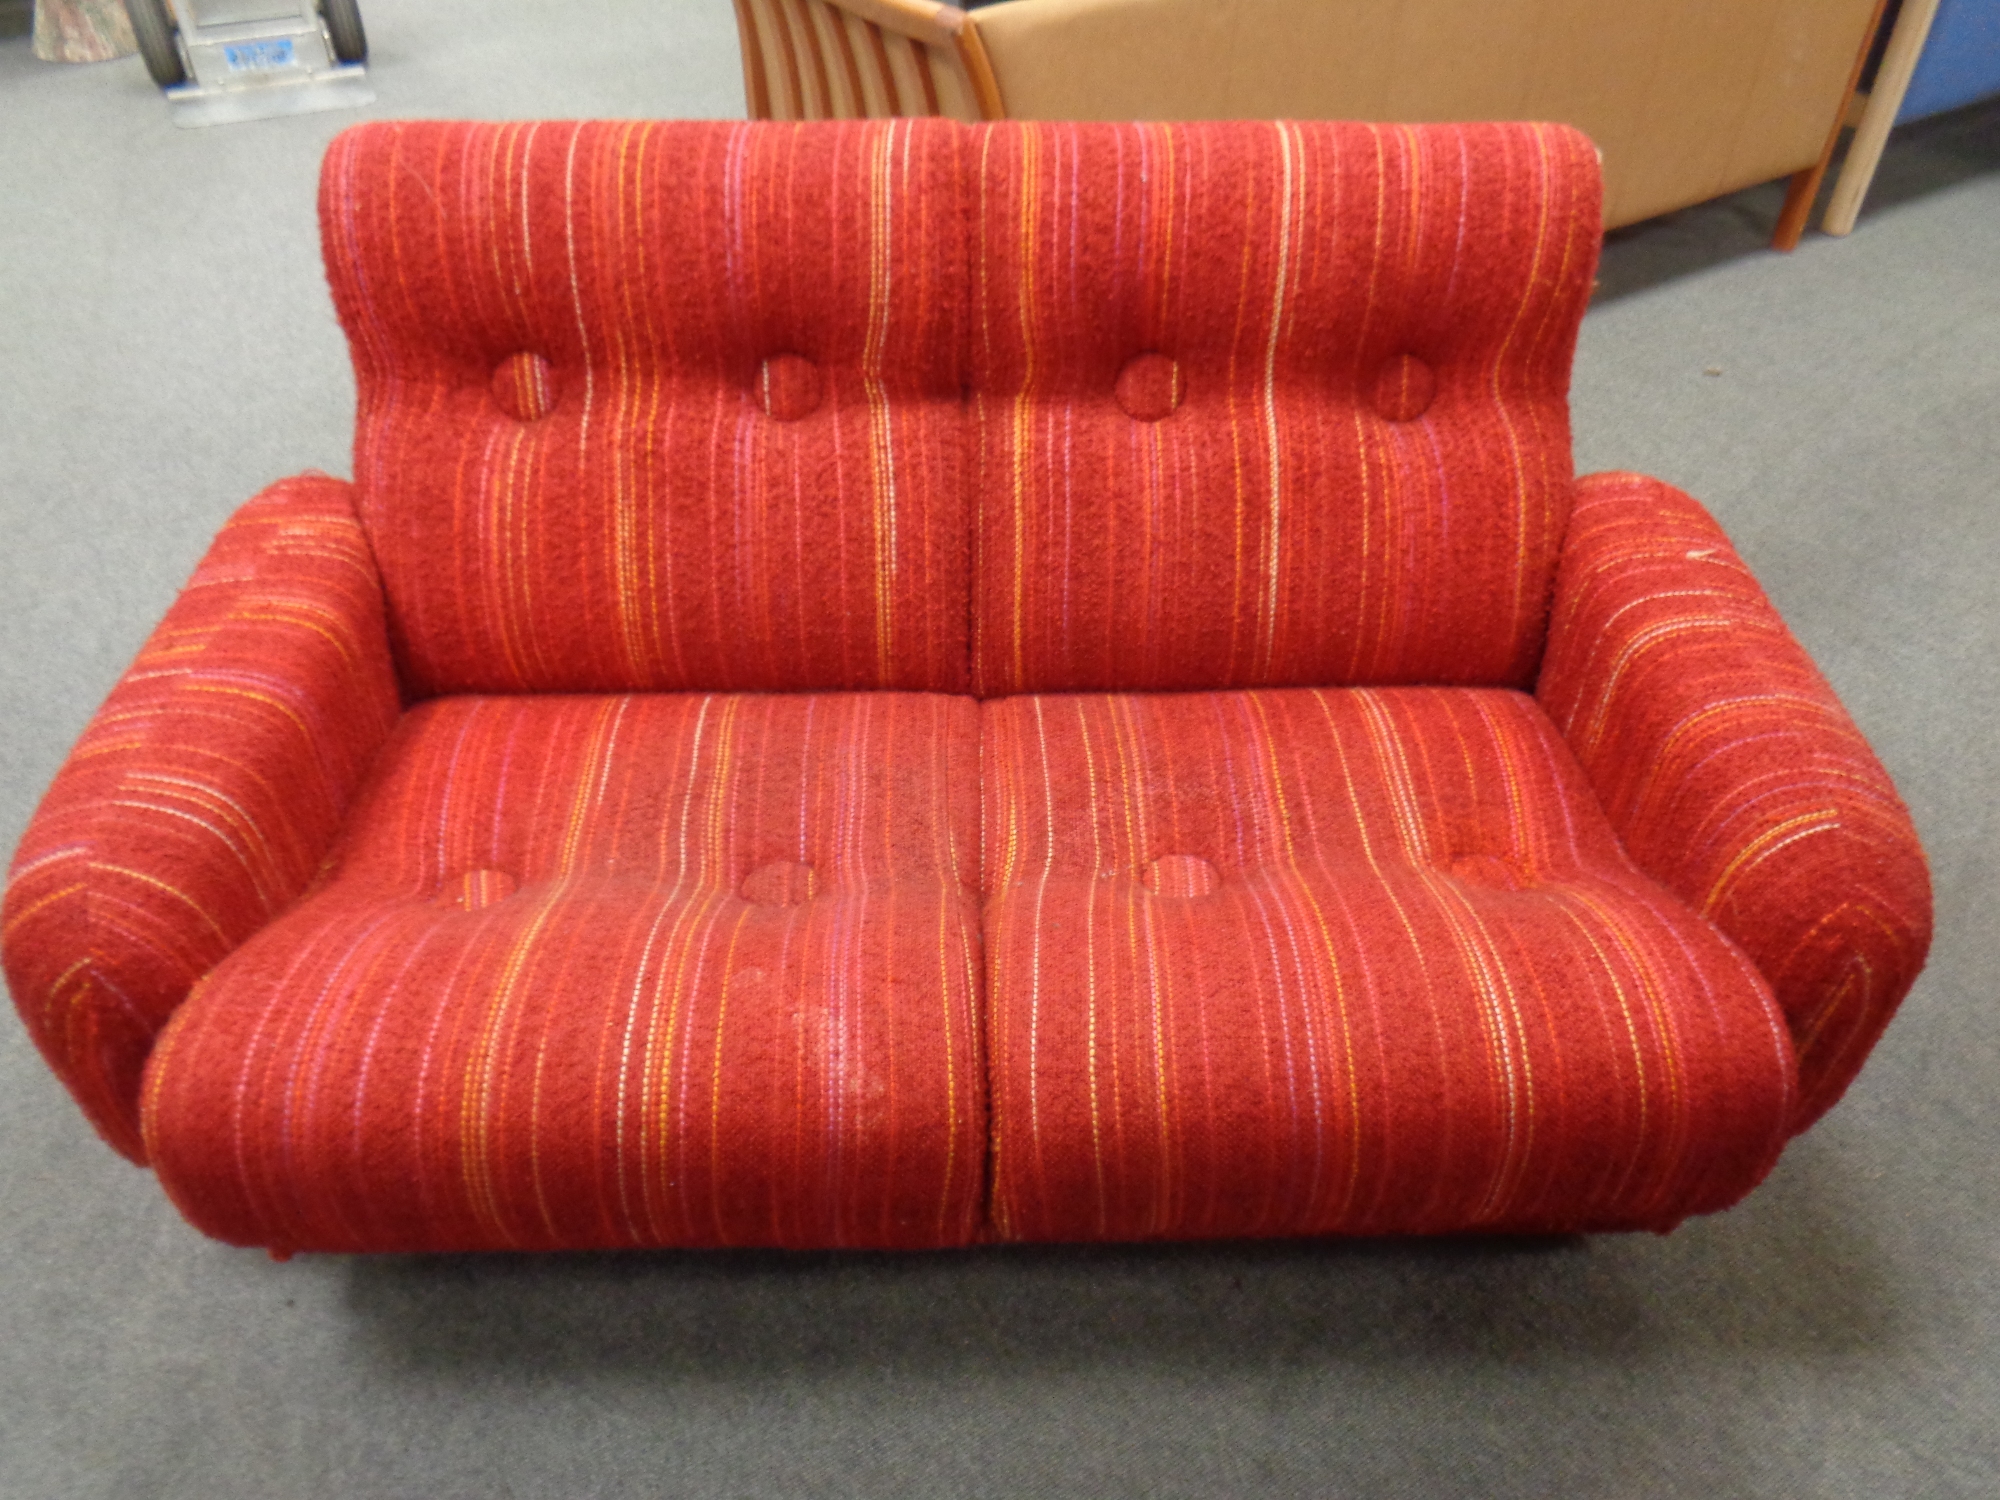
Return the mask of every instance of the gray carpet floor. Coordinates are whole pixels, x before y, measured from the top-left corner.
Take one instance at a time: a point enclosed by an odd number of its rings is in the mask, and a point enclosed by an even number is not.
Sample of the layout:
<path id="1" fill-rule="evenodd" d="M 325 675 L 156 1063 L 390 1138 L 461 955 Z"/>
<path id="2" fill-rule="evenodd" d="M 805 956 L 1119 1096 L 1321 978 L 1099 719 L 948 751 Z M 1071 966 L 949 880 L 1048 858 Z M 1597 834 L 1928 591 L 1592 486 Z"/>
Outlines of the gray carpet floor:
<path id="1" fill-rule="evenodd" d="M 742 1255 L 270 1260 L 205 1241 L 91 1135 L 10 1014 L 0 1017 L 0 1500 L 40 1496 L 1184 1495 L 1860 1497 L 2000 1496 L 2000 1025 L 2000 826 L 2000 107 L 1986 106 L 1898 132 L 1858 232 L 1780 257 L 1763 250 L 1778 192 L 1761 188 L 1614 235 L 1575 373 L 1578 466 L 1650 469 L 1708 501 L 1873 740 L 1913 807 L 1935 865 L 1939 926 L 1932 963 L 1853 1092 L 1741 1207 L 1663 1238 L 988 1252 L 919 1258 Z M 178 131 L 135 60 L 80 69 L 36 64 L 19 38 L 0 40 L 0 850 L 10 849 L 66 750 L 230 508 L 274 477 L 309 466 L 347 471 L 352 385 L 318 265 L 313 210 L 317 156 L 353 113 Z M 739 115 L 740 81 L 728 1 L 368 0 L 380 100 L 369 115 Z"/>

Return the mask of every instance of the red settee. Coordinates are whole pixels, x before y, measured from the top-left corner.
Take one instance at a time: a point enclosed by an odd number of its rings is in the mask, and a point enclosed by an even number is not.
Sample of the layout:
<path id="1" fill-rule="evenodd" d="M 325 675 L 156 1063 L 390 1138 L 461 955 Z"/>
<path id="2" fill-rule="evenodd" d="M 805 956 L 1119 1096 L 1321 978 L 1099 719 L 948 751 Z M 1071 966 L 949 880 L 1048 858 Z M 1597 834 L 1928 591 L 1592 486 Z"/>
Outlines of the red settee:
<path id="1" fill-rule="evenodd" d="M 323 251 L 359 383 L 355 477 L 284 480 L 239 510 L 61 771 L 26 833 L 5 894 L 5 972 L 30 1032 L 100 1130 L 210 1235 L 285 1251 L 733 1245 L 924 1247 L 977 1241 L 1660 1227 L 1736 1202 L 1843 1090 L 1923 963 L 1931 909 L 1923 854 L 1886 774 L 1712 520 L 1686 495 L 1630 473 L 1572 479 L 1566 384 L 1599 244 L 1598 166 L 1583 136 L 1552 126 L 996 125 L 853 123 L 373 124 L 339 137 L 322 173 Z"/>

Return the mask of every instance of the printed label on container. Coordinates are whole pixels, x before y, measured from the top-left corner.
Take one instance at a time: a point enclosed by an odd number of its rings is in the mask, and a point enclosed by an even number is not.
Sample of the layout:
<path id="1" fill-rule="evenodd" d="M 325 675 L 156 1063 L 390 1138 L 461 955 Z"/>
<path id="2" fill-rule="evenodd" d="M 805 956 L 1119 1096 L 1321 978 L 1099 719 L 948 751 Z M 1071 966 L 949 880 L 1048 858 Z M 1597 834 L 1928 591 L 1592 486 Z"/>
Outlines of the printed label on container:
<path id="1" fill-rule="evenodd" d="M 239 72 L 261 72 L 296 66 L 296 58 L 293 40 L 289 36 L 227 45 L 222 49 L 229 70 Z"/>

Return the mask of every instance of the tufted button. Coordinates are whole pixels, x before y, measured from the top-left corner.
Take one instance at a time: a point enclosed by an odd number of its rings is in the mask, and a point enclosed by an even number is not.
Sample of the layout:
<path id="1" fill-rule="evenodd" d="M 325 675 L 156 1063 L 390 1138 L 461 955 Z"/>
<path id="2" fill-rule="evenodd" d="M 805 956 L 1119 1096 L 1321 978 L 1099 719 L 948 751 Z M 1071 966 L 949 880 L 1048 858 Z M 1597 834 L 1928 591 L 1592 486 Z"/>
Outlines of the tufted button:
<path id="1" fill-rule="evenodd" d="M 501 361 L 495 370 L 491 384 L 493 398 L 503 412 L 519 421 L 532 422 L 547 416 L 554 409 L 558 394 L 558 384 L 553 365 L 541 355 L 523 351 Z"/>
<path id="2" fill-rule="evenodd" d="M 815 870 L 810 865 L 787 861 L 778 861 L 763 865 L 750 873 L 738 889 L 743 899 L 754 904 L 769 906 L 790 906 L 805 903 L 816 894 L 820 883 Z"/>
<path id="3" fill-rule="evenodd" d="M 513 896 L 518 883 L 511 874 L 497 869 L 473 869 L 446 883 L 437 898 L 440 903 L 467 912 L 476 912 Z"/>
<path id="4" fill-rule="evenodd" d="M 1128 361 L 1118 375 L 1114 389 L 1117 402 L 1127 414 L 1137 420 L 1150 422 L 1162 420 L 1178 408 L 1185 393 L 1181 369 L 1175 360 L 1155 351 L 1139 355 Z"/>
<path id="5" fill-rule="evenodd" d="M 1446 868 L 1451 875 L 1464 884 L 1516 892 L 1527 888 L 1533 883 L 1513 860 L 1493 854 L 1466 854 L 1447 861 Z"/>
<path id="6" fill-rule="evenodd" d="M 1156 859 L 1145 869 L 1144 884 L 1157 896 L 1165 898 L 1192 899 L 1211 895 L 1221 884 L 1219 872 L 1208 860 L 1198 856 L 1183 854 L 1170 854 Z"/>
<path id="7" fill-rule="evenodd" d="M 1390 421 L 1407 422 L 1421 416 L 1430 406 L 1435 397 L 1436 383 L 1432 368 L 1414 355 L 1402 354 L 1387 360 L 1377 372 L 1372 389 L 1372 403 L 1379 414 Z"/>
<path id="8" fill-rule="evenodd" d="M 818 366 L 801 356 L 790 353 L 780 353 L 766 358 L 760 365 L 756 379 L 756 399 L 762 410 L 774 420 L 790 422 L 802 419 L 818 408 L 824 398 L 824 379 Z"/>

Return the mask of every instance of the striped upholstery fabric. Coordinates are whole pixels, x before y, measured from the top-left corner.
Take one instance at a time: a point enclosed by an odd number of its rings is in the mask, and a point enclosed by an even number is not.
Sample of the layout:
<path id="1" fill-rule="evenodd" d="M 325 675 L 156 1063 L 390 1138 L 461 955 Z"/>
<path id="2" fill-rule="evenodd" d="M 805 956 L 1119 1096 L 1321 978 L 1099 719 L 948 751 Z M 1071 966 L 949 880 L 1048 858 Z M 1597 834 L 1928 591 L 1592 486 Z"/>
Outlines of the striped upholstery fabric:
<path id="1" fill-rule="evenodd" d="M 1685 495 L 1628 474 L 1572 481 L 1565 386 L 1597 244 L 1597 165 L 1583 137 L 1551 125 L 999 125 L 900 120 L 803 124 L 365 124 L 335 141 L 321 182 L 324 249 L 359 388 L 355 484 L 308 475 L 240 511 L 87 732 L 25 834 L 4 899 L 5 974 L 32 1035 L 100 1129 L 214 1236 L 289 1251 L 729 1245 L 931 1247 L 971 1241 L 1662 1227 L 1737 1200 L 1848 1083 L 1925 958 L 1931 905 L 1921 848 L 1884 772 L 1712 522 Z"/>
<path id="2" fill-rule="evenodd" d="M 1538 658 L 1572 478 L 1567 403 L 1569 368 L 1602 228 L 1596 158 L 1583 135 L 1559 126 L 1386 127 L 1285 123 L 1206 125 L 1000 125 L 981 133 L 973 379 L 981 439 L 976 677 L 983 696 L 1028 691 L 1426 682 L 1529 686 Z"/>
<path id="3" fill-rule="evenodd" d="M 359 396 L 355 482 L 384 577 L 398 659 L 413 692 L 908 688 L 963 691 L 968 681 L 966 431 L 960 372 L 966 303 L 963 132 L 950 122 L 901 120 L 794 126 L 700 123 L 519 124 L 383 123 L 343 133 L 326 157 L 320 199 L 328 277 L 354 352 Z"/>
<path id="4" fill-rule="evenodd" d="M 89 725 L 32 819 L 15 857 L 4 899 L 4 956 L 7 985 L 40 1050 L 111 1145 L 133 1160 L 145 1159 L 137 1123 L 140 1075 L 156 1035 L 192 983 L 304 889 L 332 842 L 353 791 L 399 712 L 374 568 L 345 482 L 307 475 L 273 486 L 241 508 L 223 529 L 178 599 Z"/>
<path id="5" fill-rule="evenodd" d="M 164 1185 L 193 1222 L 221 1239 L 294 1248 L 415 1250 L 656 1245 L 935 1246 L 968 1240 L 983 1207 L 984 1095 L 977 998 L 977 705 L 941 695 L 455 698 L 425 704 L 408 715 L 356 806 L 326 885 L 216 969 L 175 1018 L 148 1074 L 145 1132 Z"/>
<path id="6" fill-rule="evenodd" d="M 1740 945 L 1766 975 L 1798 1041 L 1801 1097 L 1794 1127 L 1802 1129 L 1840 1097 L 1917 975 L 1929 950 L 1932 904 L 1927 866 L 1910 817 L 1875 755 L 1713 520 L 1688 496 L 1658 481 L 1631 474 L 1602 474 L 1580 481 L 1538 697 L 1568 739 L 1619 835 L 1637 862 Z"/>
<path id="7" fill-rule="evenodd" d="M 1733 1202 L 1764 1176 L 1783 1141 L 1793 1102 L 1792 1044 L 1766 984 L 1739 952 L 1628 862 L 1566 749 L 1531 699 L 1503 690 L 1385 689 L 1017 698 L 984 706 L 986 910 L 993 1083 L 994 1224 L 1002 1237 L 1027 1240 L 1658 1227 Z"/>

